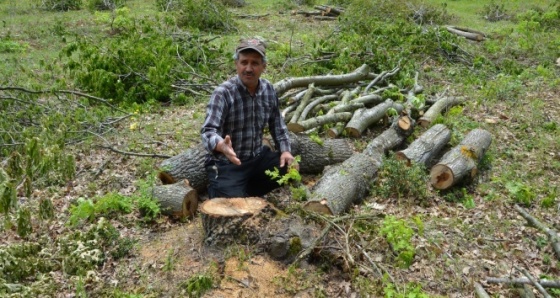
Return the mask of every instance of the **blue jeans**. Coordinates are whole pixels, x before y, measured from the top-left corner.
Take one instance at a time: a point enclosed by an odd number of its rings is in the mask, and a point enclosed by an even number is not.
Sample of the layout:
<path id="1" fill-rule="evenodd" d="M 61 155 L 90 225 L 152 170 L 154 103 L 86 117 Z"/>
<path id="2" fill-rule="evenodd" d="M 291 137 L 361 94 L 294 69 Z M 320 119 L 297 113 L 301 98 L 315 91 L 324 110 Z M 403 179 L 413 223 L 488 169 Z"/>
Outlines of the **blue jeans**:
<path id="1" fill-rule="evenodd" d="M 278 168 L 281 175 L 285 174 L 287 170 L 287 166 L 279 168 L 280 152 L 272 152 L 269 148 L 265 146 L 260 154 L 251 159 L 242 161 L 240 166 L 228 162 L 218 161 L 214 161 L 206 166 L 209 181 L 208 190 L 209 198 L 224 197 L 250 197 L 255 196 L 260 197 L 280 186 L 278 183 L 269 176 L 265 174 L 266 170 L 274 171 L 274 168 Z"/>

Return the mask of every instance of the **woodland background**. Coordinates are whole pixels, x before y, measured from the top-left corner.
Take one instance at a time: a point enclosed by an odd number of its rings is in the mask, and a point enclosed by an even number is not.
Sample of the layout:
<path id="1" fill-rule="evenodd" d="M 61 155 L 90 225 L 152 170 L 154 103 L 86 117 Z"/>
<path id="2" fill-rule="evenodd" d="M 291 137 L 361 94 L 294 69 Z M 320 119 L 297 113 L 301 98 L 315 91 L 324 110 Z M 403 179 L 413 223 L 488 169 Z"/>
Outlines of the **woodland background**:
<path id="1" fill-rule="evenodd" d="M 555 231 L 560 230 L 560 99 L 560 1 L 372 0 L 297 1 L 107 0 L 0 0 L 0 111 L 0 234 L 0 295 L 7 297 L 428 297 L 473 297 L 477 282 L 493 297 L 515 297 L 532 293 L 542 295 L 533 285 L 526 291 L 507 283 L 488 283 L 488 277 L 560 280 L 560 263 L 547 234 L 529 225 L 512 206 L 518 204 Z M 366 63 L 375 74 L 400 68 L 388 81 L 396 87 L 387 94 L 396 101 L 405 100 L 399 90 L 413 87 L 415 75 L 424 89 L 416 98 L 421 103 L 443 96 L 466 97 L 465 102 L 446 111 L 437 121 L 453 130 L 449 146 L 457 145 L 468 131 L 480 127 L 492 133 L 493 140 L 474 181 L 467 181 L 447 191 L 436 191 L 428 184 L 428 170 L 418 167 L 405 168 L 389 153 L 365 201 L 348 212 L 349 220 L 340 222 L 334 233 L 346 240 L 348 246 L 364 248 L 353 266 L 342 266 L 328 259 L 314 258 L 298 264 L 278 263 L 242 244 L 219 249 L 204 246 L 199 218 L 176 220 L 162 215 L 149 190 L 157 184 L 161 161 L 196 145 L 208 96 L 215 86 L 235 73 L 231 53 L 239 38 L 257 36 L 267 42 L 268 67 L 264 77 L 274 83 L 290 77 L 349 73 Z M 310 221 L 326 221 L 300 211 L 304 197 L 294 195 L 294 189 L 286 185 L 274 195 L 290 198 L 284 211 L 299 214 Z M 447 24 L 485 32 L 483 41 L 471 41 L 446 30 Z M 370 128 L 361 138 L 350 138 L 357 153 L 387 125 L 382 123 Z M 344 12 L 331 20 L 302 12 L 314 11 L 317 4 L 340 8 Z M 366 221 L 359 215 L 373 211 L 383 215 Z M 302 177 L 302 185 L 310 185 L 320 177 Z M 549 296 L 560 297 L 559 288 L 547 288 Z M 313 138 L 327 138 L 322 130 L 314 131 Z M 377 267 L 381 275 L 364 270 Z M 423 132 L 418 128 L 408 143 Z"/>

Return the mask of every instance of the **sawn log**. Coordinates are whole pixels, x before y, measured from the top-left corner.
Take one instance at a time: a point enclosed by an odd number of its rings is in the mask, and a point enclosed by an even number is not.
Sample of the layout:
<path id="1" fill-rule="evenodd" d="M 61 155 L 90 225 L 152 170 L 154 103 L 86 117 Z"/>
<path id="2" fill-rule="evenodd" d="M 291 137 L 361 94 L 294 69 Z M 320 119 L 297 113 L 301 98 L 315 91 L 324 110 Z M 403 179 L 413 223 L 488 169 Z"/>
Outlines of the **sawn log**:
<path id="1" fill-rule="evenodd" d="M 345 139 L 324 139 L 321 145 L 304 135 L 294 134 L 290 134 L 290 140 L 293 156 L 299 155 L 301 157 L 300 168 L 300 172 L 306 174 L 316 174 L 321 173 L 326 166 L 340 163 L 347 159 L 354 153 L 350 144 Z M 201 143 L 185 151 L 178 155 L 163 161 L 160 166 L 159 178 L 163 184 L 171 184 L 182 180 L 187 179 L 192 187 L 200 193 L 205 191 L 208 184 L 208 179 L 204 165 L 206 152 Z"/>
<path id="2" fill-rule="evenodd" d="M 402 160 L 406 161 L 408 166 L 415 163 L 427 166 L 432 160 L 449 141 L 451 137 L 451 132 L 444 124 L 436 124 L 425 132 L 405 149 L 397 152 L 395 156 L 398 160 Z"/>
<path id="3" fill-rule="evenodd" d="M 165 215 L 182 218 L 187 217 L 192 218 L 196 212 L 198 207 L 198 195 L 197 191 L 188 185 L 188 181 L 184 180 L 173 184 L 155 186 L 151 190 L 153 197 L 159 202 L 161 213 Z"/>
<path id="4" fill-rule="evenodd" d="M 481 129 L 475 129 L 468 133 L 460 144 L 454 147 L 444 155 L 438 163 L 431 168 L 430 175 L 431 183 L 435 188 L 440 190 L 447 189 L 466 177 L 472 178 L 476 176 L 478 169 L 478 165 L 490 145 L 492 140 L 492 136 L 488 131 Z"/>
<path id="5" fill-rule="evenodd" d="M 424 127 L 428 127 L 436 118 L 436 117 L 442 113 L 442 111 L 446 110 L 454 106 L 462 103 L 465 99 L 462 97 L 445 97 L 438 100 L 425 112 L 423 116 L 418 119 L 418 124 Z"/>
<path id="6" fill-rule="evenodd" d="M 322 177 L 312 189 L 310 198 L 303 208 L 307 210 L 330 215 L 336 215 L 345 212 L 353 203 L 361 201 L 368 194 L 370 181 L 375 177 L 380 166 L 381 166 L 384 155 L 389 149 L 393 148 L 404 141 L 413 132 L 413 124 L 406 131 L 399 127 L 397 118 L 391 126 L 380 135 L 370 142 L 364 151 L 353 155 L 341 164 L 331 167 L 324 173 Z"/>

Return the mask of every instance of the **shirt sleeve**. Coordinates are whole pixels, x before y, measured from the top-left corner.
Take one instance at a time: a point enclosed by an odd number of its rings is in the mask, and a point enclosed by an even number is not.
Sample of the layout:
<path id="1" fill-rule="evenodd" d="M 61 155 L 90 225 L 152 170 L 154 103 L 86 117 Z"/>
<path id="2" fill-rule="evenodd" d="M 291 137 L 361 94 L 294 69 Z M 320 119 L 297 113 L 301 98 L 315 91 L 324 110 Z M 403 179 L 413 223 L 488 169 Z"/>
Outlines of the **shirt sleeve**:
<path id="1" fill-rule="evenodd" d="M 223 116 L 226 109 L 226 101 L 224 96 L 225 90 L 219 87 L 215 90 L 210 99 L 206 109 L 206 117 L 201 129 L 202 142 L 205 148 L 208 152 L 212 153 L 220 141 L 223 140 L 222 135 L 222 131 L 221 129 L 225 120 Z"/>

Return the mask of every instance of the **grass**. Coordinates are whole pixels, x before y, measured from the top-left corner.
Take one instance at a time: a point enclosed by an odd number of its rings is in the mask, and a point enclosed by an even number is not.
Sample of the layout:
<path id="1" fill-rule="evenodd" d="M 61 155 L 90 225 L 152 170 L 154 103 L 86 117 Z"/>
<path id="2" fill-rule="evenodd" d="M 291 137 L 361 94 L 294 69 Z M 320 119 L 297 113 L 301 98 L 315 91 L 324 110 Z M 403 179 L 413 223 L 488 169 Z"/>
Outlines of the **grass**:
<path id="1" fill-rule="evenodd" d="M 559 1 L 499 1 L 431 0 L 425 2 L 446 10 L 451 18 L 445 23 L 484 31 L 490 38 L 478 43 L 460 39 L 453 40 L 455 46 L 465 52 L 466 63 L 451 61 L 436 53 L 423 53 L 421 61 L 415 56 L 400 56 L 406 49 L 392 48 L 381 42 L 374 45 L 387 46 L 390 59 L 402 58 L 410 69 L 418 70 L 428 97 L 447 89 L 448 94 L 468 97 L 468 103 L 449 112 L 440 120 L 454 130 L 451 144 L 457 144 L 466 132 L 477 127 L 489 130 L 495 138 L 475 181 L 459 185 L 450 192 L 436 192 L 427 187 L 428 197 L 421 200 L 423 204 L 399 204 L 395 194 L 381 195 L 384 184 L 363 203 L 367 206 L 381 206 L 382 213 L 409 223 L 420 221 L 422 228 L 409 224 L 415 233 L 406 242 L 408 251 L 413 246 L 411 270 L 399 268 L 392 243 L 381 235 L 380 228 L 372 224 L 358 230 L 357 225 L 346 225 L 351 241 L 357 240 L 394 281 L 377 279 L 360 271 L 344 272 L 327 262 L 303 268 L 281 268 L 271 274 L 280 277 L 268 285 L 262 279 L 259 291 L 275 290 L 262 295 L 294 295 L 307 289 L 319 297 L 340 294 L 335 284 L 349 283 L 349 288 L 364 295 L 417 294 L 427 293 L 431 296 L 471 295 L 471 281 L 480 281 L 489 276 L 507 276 L 514 271 L 512 264 L 526 265 L 531 272 L 542 272 L 554 279 L 559 279 L 558 265 L 542 234 L 530 228 L 512 212 L 511 203 L 521 203 L 552 227 L 559 228 L 560 146 L 558 97 L 560 70 L 555 64 L 560 52 L 560 31 L 523 23 L 516 18 L 495 22 L 485 21 L 481 14 L 488 4 L 501 4 L 513 16 L 537 7 L 546 9 Z M 98 145 L 109 145 L 125 151 L 174 155 L 199 142 L 198 130 L 203 120 L 207 95 L 193 95 L 182 102 L 123 104 L 121 108 L 132 114 L 105 131 L 89 133 L 87 137 L 65 147 L 63 152 L 76 158 L 76 178 L 61 184 L 45 182 L 37 172 L 35 177 L 45 186 L 33 188 L 29 199 L 18 192 L 20 231 L 28 240 L 18 237 L 18 211 L 1 215 L 0 265 L 5 251 L 20 264 L 29 280 L 9 280 L 25 287 L 23 296 L 46 296 L 63 293 L 96 296 L 118 294 L 124 297 L 157 297 L 161 295 L 213 295 L 222 290 L 219 271 L 210 275 L 207 268 L 220 264 L 220 255 L 205 251 L 196 235 L 200 234 L 199 221 L 180 223 L 161 217 L 149 222 L 141 221 L 138 208 L 111 217 L 100 211 L 84 222 L 84 233 L 79 233 L 67 225 L 79 197 L 99 198 L 112 192 L 114 200 L 141 195 L 136 181 L 151 181 L 161 159 L 136 157 L 107 151 Z M 0 1 L 0 87 L 17 86 L 40 90 L 62 86 L 66 89 L 75 88 L 72 78 L 64 71 L 60 51 L 83 35 L 100 44 L 116 36 L 110 32 L 110 24 L 89 11 L 48 12 L 37 8 L 38 1 Z M 311 60 L 323 50 L 338 51 L 340 45 L 356 46 L 371 39 L 390 40 L 396 37 L 365 34 L 352 37 L 348 31 L 333 33 L 341 24 L 337 22 L 317 22 L 291 14 L 292 9 L 312 9 L 296 6 L 290 1 L 252 0 L 243 8 L 229 9 L 235 15 L 269 15 L 259 19 L 239 19 L 239 31 L 227 34 L 207 34 L 213 39 L 211 46 L 232 49 L 239 38 L 257 35 L 267 39 L 269 62 L 265 77 L 273 82 L 304 73 L 342 72 L 344 60 L 327 64 Z M 132 18 L 163 17 L 151 1 L 133 0 L 126 3 Z M 248 275 L 257 253 L 246 247 L 233 247 L 228 258 L 236 258 Z M 58 126 L 37 130 L 42 141 L 49 142 L 56 134 L 75 123 L 64 122 Z M 11 253 L 19 246 L 34 242 L 45 246 L 44 250 L 22 255 Z M 55 218 L 34 216 L 45 198 L 53 204 Z M 219 81 L 234 72 L 216 64 L 213 80 Z M 44 268 L 32 279 L 31 268 L 40 254 Z M 9 158 L 13 147 L 0 144 L 2 163 Z M 19 94 L 0 90 L 0 104 Z M 512 292 L 505 287 L 492 290 L 492 295 L 511 296 Z M 86 112 L 97 107 L 84 104 L 77 98 L 71 98 Z M 0 294 L 7 294 L 4 286 L 5 272 L 0 272 Z M 32 99 L 42 103 L 55 99 L 44 94 Z M 19 134 L 2 132 L 3 140 L 15 140 Z M 63 268 L 61 259 L 82 265 L 82 269 L 74 266 Z M 363 149 L 368 139 L 354 140 L 357 150 Z M 109 109 L 102 114 L 110 120 L 114 112 Z M 41 152 L 50 152 L 54 146 L 44 146 Z M 92 243 L 93 234 L 103 245 Z M 31 220 L 21 215 L 31 211 Z M 215 64 L 229 63 L 228 57 Z M 529 255 L 532 264 L 523 263 Z M 73 122 L 81 122 L 78 113 Z M 256 264 L 264 268 L 268 263 Z"/>

